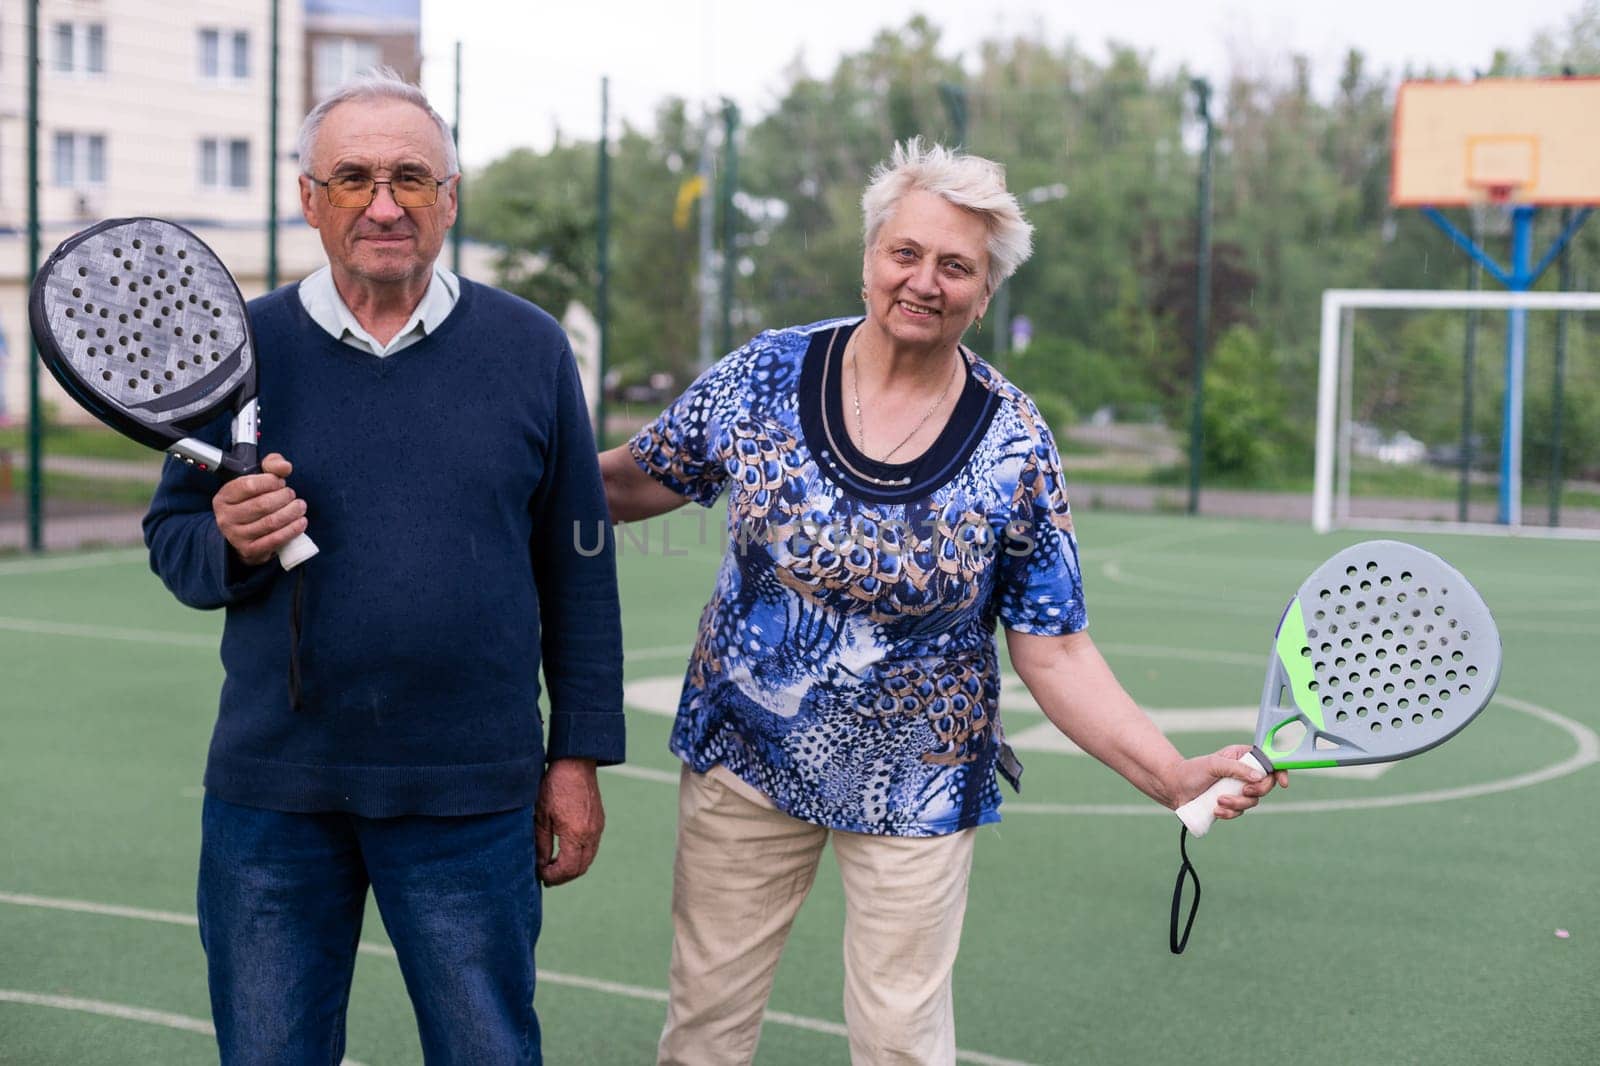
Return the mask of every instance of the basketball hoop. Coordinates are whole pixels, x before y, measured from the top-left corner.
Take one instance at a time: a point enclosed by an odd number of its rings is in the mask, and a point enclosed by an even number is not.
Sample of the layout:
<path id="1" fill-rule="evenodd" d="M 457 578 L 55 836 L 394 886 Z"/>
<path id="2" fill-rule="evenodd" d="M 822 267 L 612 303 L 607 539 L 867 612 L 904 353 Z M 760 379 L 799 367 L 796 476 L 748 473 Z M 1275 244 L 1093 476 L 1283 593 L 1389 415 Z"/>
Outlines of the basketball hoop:
<path id="1" fill-rule="evenodd" d="M 1594 116 L 1600 113 L 1600 78 L 1485 78 L 1474 81 L 1405 81 L 1397 90 L 1390 203 L 1398 207 L 1481 207 L 1491 213 L 1514 207 L 1583 206 L 1600 203 L 1600 167 L 1596 167 Z"/>

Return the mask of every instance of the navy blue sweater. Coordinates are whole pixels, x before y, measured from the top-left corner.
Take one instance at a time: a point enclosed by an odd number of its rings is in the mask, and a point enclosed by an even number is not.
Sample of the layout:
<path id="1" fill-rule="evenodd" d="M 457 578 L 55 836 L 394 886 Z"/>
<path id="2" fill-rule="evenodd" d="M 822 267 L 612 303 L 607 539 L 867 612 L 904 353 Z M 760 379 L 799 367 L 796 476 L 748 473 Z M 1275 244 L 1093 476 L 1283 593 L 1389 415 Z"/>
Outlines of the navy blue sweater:
<path id="1" fill-rule="evenodd" d="M 282 452 L 295 467 L 289 483 L 307 503 L 308 530 L 321 552 L 306 564 L 302 601 L 303 708 L 292 710 L 287 685 L 293 576 L 276 563 L 248 568 L 224 542 L 211 511 L 216 479 L 170 459 L 144 524 L 153 569 L 183 603 L 227 610 L 221 650 L 225 676 L 205 777 L 207 791 L 229 802 L 289 811 L 348 811 L 371 817 L 483 813 L 533 802 L 545 758 L 586 757 L 607 764 L 623 760 L 620 619 L 606 502 L 576 366 L 562 330 L 545 312 L 513 296 L 463 279 L 457 306 L 433 334 L 381 360 L 334 339 L 308 318 L 292 285 L 250 303 L 258 353 L 263 453 Z M 547 752 L 538 702 L 541 662 L 551 709 Z M 197 435 L 225 444 L 227 419 Z M 606 530 L 605 549 L 594 555 L 600 529 Z"/>

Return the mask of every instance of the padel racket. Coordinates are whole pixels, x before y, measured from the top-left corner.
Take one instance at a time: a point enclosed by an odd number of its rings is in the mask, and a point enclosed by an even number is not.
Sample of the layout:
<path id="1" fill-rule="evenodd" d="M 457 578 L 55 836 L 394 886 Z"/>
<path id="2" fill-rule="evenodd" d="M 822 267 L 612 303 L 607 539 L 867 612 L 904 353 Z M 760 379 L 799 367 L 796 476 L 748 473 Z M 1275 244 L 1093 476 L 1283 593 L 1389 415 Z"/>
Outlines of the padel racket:
<path id="1" fill-rule="evenodd" d="M 1501 643 L 1493 618 L 1479 594 L 1460 573 L 1434 554 L 1406 543 L 1378 539 L 1349 547 L 1332 556 L 1307 578 L 1284 612 L 1273 644 L 1251 752 L 1240 760 L 1265 772 L 1386 762 L 1412 756 L 1442 744 L 1473 720 L 1490 701 L 1501 675 Z M 1217 796 L 1242 792 L 1245 783 L 1229 777 L 1177 809 L 1176 813 L 1193 835 L 1202 837 L 1212 825 Z"/>
<path id="2" fill-rule="evenodd" d="M 154 217 L 105 220 L 69 238 L 54 251 L 33 280 L 29 304 L 30 326 L 45 366 L 78 404 L 117 432 L 225 478 L 258 472 L 257 362 L 253 336 L 243 298 L 229 270 L 203 241 L 184 227 Z M 189 435 L 227 411 L 233 412 L 232 445 L 227 452 Z M 290 570 L 317 553 L 316 545 L 303 533 L 277 551 L 281 566 Z"/>

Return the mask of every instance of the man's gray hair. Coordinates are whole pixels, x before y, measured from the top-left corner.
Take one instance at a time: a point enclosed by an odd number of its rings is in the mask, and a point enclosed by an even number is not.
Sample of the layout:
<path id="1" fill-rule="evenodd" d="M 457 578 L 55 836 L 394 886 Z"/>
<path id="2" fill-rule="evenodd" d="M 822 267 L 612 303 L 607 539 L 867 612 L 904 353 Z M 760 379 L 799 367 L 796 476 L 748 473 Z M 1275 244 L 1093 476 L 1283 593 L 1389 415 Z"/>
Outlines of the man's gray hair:
<path id="1" fill-rule="evenodd" d="M 380 66 L 360 73 L 319 102 L 306 116 L 300 128 L 297 144 L 297 152 L 302 172 L 309 175 L 311 154 L 322 123 L 331 111 L 342 104 L 355 101 L 394 100 L 412 104 L 425 112 L 437 127 L 444 147 L 448 175 L 459 173 L 459 161 L 450 126 L 430 104 L 421 89 L 409 83 L 392 67 Z"/>
<path id="2" fill-rule="evenodd" d="M 1032 253 L 1032 231 L 1015 196 L 1006 190 L 1003 166 L 989 159 L 952 150 L 938 143 L 924 145 L 919 136 L 894 145 L 890 160 L 875 167 L 862 198 L 865 246 L 871 248 L 882 226 L 910 191 L 921 190 L 936 194 L 953 205 L 980 216 L 987 226 L 989 263 L 986 288 L 993 293 Z"/>

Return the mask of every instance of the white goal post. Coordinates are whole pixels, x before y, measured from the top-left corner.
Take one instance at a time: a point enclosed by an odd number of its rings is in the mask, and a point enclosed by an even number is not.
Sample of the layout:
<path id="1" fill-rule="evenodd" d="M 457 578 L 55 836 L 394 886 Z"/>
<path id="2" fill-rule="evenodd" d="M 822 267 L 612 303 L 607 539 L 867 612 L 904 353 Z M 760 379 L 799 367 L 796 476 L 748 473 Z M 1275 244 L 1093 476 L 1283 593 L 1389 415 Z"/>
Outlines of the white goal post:
<path id="1" fill-rule="evenodd" d="M 1346 404 L 1352 330 L 1346 320 L 1357 309 L 1531 311 L 1600 312 L 1600 293 L 1584 293 L 1330 289 L 1322 294 L 1313 510 L 1313 527 L 1319 532 L 1328 532 L 1343 522 L 1345 516 L 1335 514 L 1335 473 L 1340 448 L 1349 446 L 1338 431 L 1342 402 Z M 1513 516 L 1520 512 L 1521 410 L 1514 403 L 1508 407 L 1505 431 L 1515 461 L 1511 464 Z M 1504 533 L 1506 526 L 1485 527 Z M 1394 526 L 1417 525 L 1397 521 Z M 1462 524 L 1451 524 L 1450 528 L 1463 529 Z"/>

